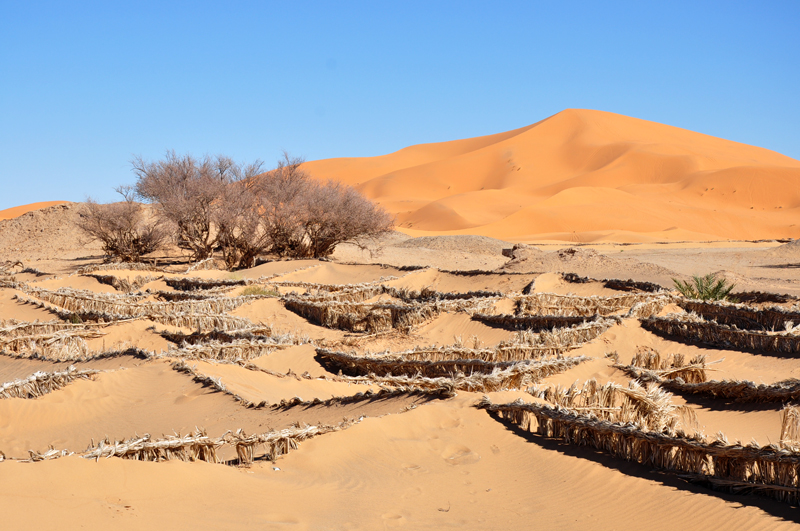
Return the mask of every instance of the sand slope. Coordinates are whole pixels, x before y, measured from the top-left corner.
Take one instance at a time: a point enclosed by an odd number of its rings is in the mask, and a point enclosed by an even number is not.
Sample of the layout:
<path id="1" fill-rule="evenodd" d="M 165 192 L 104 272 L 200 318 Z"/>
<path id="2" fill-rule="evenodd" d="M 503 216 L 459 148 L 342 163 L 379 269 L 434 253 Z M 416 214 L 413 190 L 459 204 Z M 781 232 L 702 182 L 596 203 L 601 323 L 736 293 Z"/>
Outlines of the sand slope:
<path id="1" fill-rule="evenodd" d="M 56 205 L 66 203 L 66 201 L 50 201 L 46 202 L 40 202 L 9 208 L 4 210 L 0 210 L 0 220 L 12 219 L 31 211 L 37 210 Z"/>
<path id="2" fill-rule="evenodd" d="M 775 152 L 648 121 L 600 111 L 569 109 L 528 127 L 496 135 L 456 141 L 414 146 L 380 157 L 330 159 L 305 163 L 304 168 L 316 178 L 340 180 L 352 185 L 396 215 L 401 229 L 414 236 L 437 234 L 475 234 L 510 240 L 556 239 L 582 241 L 673 241 L 678 240 L 783 238 L 800 236 L 800 225 L 795 223 L 800 200 L 800 162 Z"/>

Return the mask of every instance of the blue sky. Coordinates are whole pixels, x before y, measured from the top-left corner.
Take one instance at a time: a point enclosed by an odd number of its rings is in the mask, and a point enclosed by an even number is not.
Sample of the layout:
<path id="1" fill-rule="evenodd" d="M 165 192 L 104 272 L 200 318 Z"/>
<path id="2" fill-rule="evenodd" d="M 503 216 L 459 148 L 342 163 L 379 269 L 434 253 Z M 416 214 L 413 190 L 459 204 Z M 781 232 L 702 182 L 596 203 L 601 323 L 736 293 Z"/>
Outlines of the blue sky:
<path id="1" fill-rule="evenodd" d="M 590 108 L 630 115 L 772 149 L 800 160 L 800 2 L 413 2 L 21 2 L 0 0 L 0 209 L 44 200 L 115 200 L 114 187 L 133 181 L 129 160 L 135 155 L 157 160 L 168 149 L 201 155 L 222 153 L 246 162 L 260 157 L 271 165 L 284 149 L 309 160 L 332 157 L 381 155 L 410 145 L 490 134 L 528 125 L 567 108 Z"/>

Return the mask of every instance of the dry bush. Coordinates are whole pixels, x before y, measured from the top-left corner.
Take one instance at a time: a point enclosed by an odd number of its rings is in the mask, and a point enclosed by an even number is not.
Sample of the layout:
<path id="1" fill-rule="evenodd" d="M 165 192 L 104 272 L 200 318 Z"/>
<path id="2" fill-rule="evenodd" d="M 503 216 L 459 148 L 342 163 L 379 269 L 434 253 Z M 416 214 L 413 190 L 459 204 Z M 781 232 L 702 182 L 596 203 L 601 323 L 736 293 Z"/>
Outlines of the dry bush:
<path id="1" fill-rule="evenodd" d="M 378 236 L 393 229 L 394 221 L 385 210 L 364 197 L 352 187 L 332 181 L 322 183 L 312 180 L 299 167 L 304 160 L 290 157 L 286 153 L 276 169 L 260 178 L 251 190 L 258 195 L 265 228 L 271 239 L 270 251 L 279 255 L 299 258 L 312 257 L 316 258 L 330 255 L 337 244 L 345 242 L 357 243 L 359 238 Z"/>
<path id="2" fill-rule="evenodd" d="M 321 183 L 313 180 L 299 168 L 303 161 L 285 154 L 276 169 L 254 178 L 261 171 L 262 163 L 258 161 L 248 166 L 237 165 L 229 158 L 221 156 L 198 159 L 169 152 L 163 161 L 145 162 L 140 158 L 133 161 L 133 169 L 137 176 L 136 191 L 140 197 L 156 203 L 160 217 L 174 229 L 178 245 L 189 250 L 194 261 L 207 259 L 217 250 L 221 251 L 226 265 L 230 269 L 253 267 L 259 255 L 269 252 L 281 256 L 299 258 L 329 256 L 337 245 L 344 242 L 358 243 L 361 238 L 373 237 L 392 230 L 394 222 L 390 215 L 349 186 L 333 182 Z"/>
<path id="3" fill-rule="evenodd" d="M 279 161 L 276 169 L 260 177 L 252 190 L 258 198 L 263 225 L 270 239 L 270 251 L 281 256 L 302 256 L 304 235 L 303 224 L 304 217 L 303 199 L 311 185 L 308 175 L 301 171 L 299 167 L 303 160 L 299 158 L 292 158 L 285 152 L 283 159 Z"/>
<path id="4" fill-rule="evenodd" d="M 149 220 L 142 205 L 133 200 L 133 190 L 129 187 L 120 187 L 116 189 L 125 200 L 117 203 L 101 204 L 91 199 L 87 200 L 78 223 L 79 228 L 92 240 L 101 241 L 107 261 L 138 262 L 142 256 L 158 249 L 164 241 L 166 234 L 158 220 Z"/>
<path id="5" fill-rule="evenodd" d="M 179 156 L 170 150 L 163 161 L 148 162 L 139 157 L 132 161 L 133 171 L 137 175 L 136 190 L 139 196 L 156 204 L 161 218 L 171 224 L 176 232 L 176 239 L 179 246 L 190 251 L 193 260 L 197 261 L 210 257 L 226 233 L 219 226 L 220 219 L 226 220 L 230 217 L 226 211 L 227 201 L 231 196 L 225 192 L 231 184 L 246 180 L 260 172 L 263 164 L 260 160 L 248 165 L 240 165 L 225 156 L 195 158 L 189 155 Z"/>
<path id="6" fill-rule="evenodd" d="M 306 238 L 305 255 L 309 257 L 321 257 L 330 255 L 337 244 L 345 242 L 357 243 L 357 238 L 374 237 L 392 230 L 394 225 L 393 219 L 386 211 L 363 196 L 353 188 L 337 182 L 329 181 L 323 184 L 314 182 L 305 195 L 305 211 L 304 230 Z"/>

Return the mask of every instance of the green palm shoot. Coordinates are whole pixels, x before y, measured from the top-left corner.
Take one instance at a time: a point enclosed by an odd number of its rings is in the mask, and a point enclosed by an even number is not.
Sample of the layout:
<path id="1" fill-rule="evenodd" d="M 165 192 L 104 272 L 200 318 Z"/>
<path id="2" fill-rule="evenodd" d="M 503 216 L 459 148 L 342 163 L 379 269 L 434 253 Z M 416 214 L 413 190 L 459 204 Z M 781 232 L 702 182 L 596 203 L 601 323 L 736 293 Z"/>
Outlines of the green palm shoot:
<path id="1" fill-rule="evenodd" d="M 703 276 L 693 275 L 692 280 L 682 281 L 672 278 L 676 289 L 686 298 L 701 300 L 730 300 L 730 294 L 736 285 L 723 277 L 718 278 L 714 272 Z"/>

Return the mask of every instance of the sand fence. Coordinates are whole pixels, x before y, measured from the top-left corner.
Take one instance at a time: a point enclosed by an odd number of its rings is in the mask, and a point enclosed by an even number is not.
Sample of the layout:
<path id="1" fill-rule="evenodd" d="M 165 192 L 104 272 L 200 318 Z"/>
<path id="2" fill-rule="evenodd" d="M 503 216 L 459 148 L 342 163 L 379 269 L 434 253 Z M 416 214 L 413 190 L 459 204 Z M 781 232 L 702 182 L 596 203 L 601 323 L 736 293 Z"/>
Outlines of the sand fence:
<path id="1" fill-rule="evenodd" d="M 800 353 L 800 331 L 771 332 L 758 330 L 744 330 L 712 321 L 708 321 L 695 314 L 671 314 L 664 317 L 646 317 L 641 319 L 642 326 L 647 330 L 672 338 L 677 338 L 692 343 L 700 343 L 722 348 L 768 353 L 794 357 Z"/>
<path id="2" fill-rule="evenodd" d="M 177 435 L 154 440 L 149 434 L 113 442 L 107 438 L 77 454 L 66 450 L 51 449 L 42 453 L 29 451 L 30 457 L 24 461 L 36 462 L 73 455 L 88 459 L 95 459 L 116 457 L 124 459 L 143 461 L 165 461 L 174 460 L 219 463 L 218 450 L 226 446 L 234 448 L 237 454 L 237 460 L 227 464 L 242 465 L 249 465 L 258 457 L 274 460 L 290 451 L 298 448 L 301 442 L 320 435 L 343 430 L 359 422 L 359 420 L 348 420 L 336 425 L 300 426 L 258 434 L 248 435 L 241 430 L 227 432 L 221 437 L 209 437 L 204 430 L 198 430 L 192 434 L 183 436 Z M 257 452 L 260 447 L 264 452 L 259 456 Z"/>
<path id="3" fill-rule="evenodd" d="M 560 439 L 569 444 L 593 447 L 611 456 L 677 474 L 685 478 L 706 483 L 718 488 L 736 492 L 755 492 L 792 504 L 800 503 L 800 452 L 772 445 L 761 447 L 755 445 L 727 444 L 723 438 L 708 444 L 703 438 L 645 430 L 631 423 L 614 422 L 600 418 L 593 414 L 581 414 L 556 405 L 525 403 L 521 401 L 505 404 L 493 404 L 487 397 L 476 406 L 516 424 L 523 430 L 534 432 L 543 437 Z"/>
<path id="4" fill-rule="evenodd" d="M 47 372 L 39 371 L 26 378 L 18 379 L 13 381 L 0 384 L 0 399 L 15 398 L 32 399 L 62 388 L 76 380 L 83 379 L 93 379 L 101 371 L 88 369 L 78 370 L 73 365 L 63 371 Z"/>

